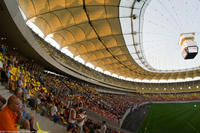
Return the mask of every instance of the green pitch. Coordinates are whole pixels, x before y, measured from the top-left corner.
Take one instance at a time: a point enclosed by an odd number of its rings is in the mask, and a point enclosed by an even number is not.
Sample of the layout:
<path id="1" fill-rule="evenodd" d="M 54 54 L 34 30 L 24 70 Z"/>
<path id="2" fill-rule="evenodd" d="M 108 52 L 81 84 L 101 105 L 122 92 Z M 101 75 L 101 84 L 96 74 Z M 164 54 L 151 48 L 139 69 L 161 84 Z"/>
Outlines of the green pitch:
<path id="1" fill-rule="evenodd" d="M 141 125 L 139 129 L 138 128 L 138 133 L 200 133 L 200 103 L 171 103 L 167 104 L 152 104 L 152 105 L 149 111 Z M 196 104 L 196 108 L 195 106 Z"/>

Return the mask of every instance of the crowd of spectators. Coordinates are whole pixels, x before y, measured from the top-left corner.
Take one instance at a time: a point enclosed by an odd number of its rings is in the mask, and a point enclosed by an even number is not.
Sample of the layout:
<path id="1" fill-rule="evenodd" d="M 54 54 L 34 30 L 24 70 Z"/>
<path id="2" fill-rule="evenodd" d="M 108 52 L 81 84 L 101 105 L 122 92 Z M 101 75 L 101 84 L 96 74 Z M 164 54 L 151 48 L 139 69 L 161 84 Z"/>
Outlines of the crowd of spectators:
<path id="1" fill-rule="evenodd" d="M 4 116 L 5 112 L 13 112 L 12 117 L 14 121 L 19 120 L 17 123 L 20 126 L 17 128 L 24 128 L 32 131 L 36 131 L 33 127 L 34 116 L 26 112 L 25 107 L 26 105 L 31 107 L 31 109 L 36 110 L 43 115 L 47 116 L 55 122 L 58 122 L 68 126 L 67 127 L 68 132 L 78 129 L 78 131 L 90 133 L 97 132 L 103 132 L 101 128 L 105 128 L 105 122 L 102 124 L 97 123 L 87 118 L 84 109 L 88 109 L 92 111 L 97 113 L 102 116 L 112 120 L 118 122 L 128 108 L 135 105 L 145 101 L 145 99 L 138 95 L 127 95 L 111 94 L 101 93 L 95 90 L 96 88 L 100 89 L 101 87 L 79 80 L 70 76 L 64 76 L 56 74 L 51 72 L 45 71 L 43 67 L 39 65 L 32 60 L 29 60 L 21 55 L 15 48 L 11 48 L 4 44 L 1 43 L 0 54 L 1 84 L 6 86 L 6 88 L 12 92 L 16 92 L 9 99 L 6 108 L 2 106 L 6 104 L 5 98 L 0 97 L 0 106 L 2 110 L 0 114 Z M 0 125 L 0 130 L 17 130 L 16 126 L 12 128 Z M 116 132 L 115 130 L 110 128 L 106 127 L 106 132 Z M 72 110 L 75 106 L 77 107 L 75 115 Z M 75 120 L 75 124 L 69 122 L 71 118 Z M 14 111 L 12 111 L 13 107 L 16 107 Z"/>
<path id="2" fill-rule="evenodd" d="M 97 79 L 110 84 L 110 83 L 113 84 L 124 87 L 135 89 L 133 86 L 133 82 L 125 81 L 126 80 L 121 80 L 117 78 L 106 75 L 100 72 L 95 71 L 95 70 L 85 66 L 79 63 L 70 57 L 66 55 L 59 50 L 54 47 L 39 37 L 34 33 L 32 34 L 35 34 L 35 37 L 38 42 L 46 53 L 60 63 L 61 60 L 62 64 L 66 64 L 76 70 L 89 76 Z"/>
<path id="3" fill-rule="evenodd" d="M 146 97 L 151 101 L 187 101 L 196 100 L 200 100 L 200 93 L 198 92 L 186 92 L 188 93 L 184 92 L 186 93 L 174 93 L 158 94 L 144 94 L 145 98 Z"/>
<path id="4" fill-rule="evenodd" d="M 59 50 L 54 47 L 48 43 L 46 42 L 35 34 L 35 37 L 38 42 L 43 49 L 43 51 L 47 53 L 50 56 L 56 61 L 61 64 L 61 65 L 70 67 L 81 73 L 93 78 L 109 84 L 115 85 L 123 87 L 130 88 L 136 91 L 140 92 L 144 92 L 148 93 L 149 91 L 149 87 L 142 83 L 132 82 L 118 79 L 104 74 L 88 67 L 79 63 L 70 57 L 66 55 Z M 160 86 L 160 84 L 154 83 L 156 84 L 151 84 L 155 87 L 151 88 L 151 92 L 155 92 L 155 93 L 164 91 L 164 92 L 171 93 L 176 93 L 174 92 L 176 89 L 176 92 L 183 92 L 188 91 L 189 88 L 191 92 L 192 91 L 196 91 L 197 88 L 199 88 L 199 82 L 197 81 L 192 81 L 194 82 L 189 82 L 185 84 L 180 83 L 172 84 L 168 84 Z M 167 86 L 170 88 L 175 88 L 173 89 L 163 89 Z M 177 86 L 182 86 L 182 89 L 181 89 Z"/>
<path id="5" fill-rule="evenodd" d="M 6 88 L 15 93 L 9 99 L 5 107 L 6 100 L 0 96 L 0 110 L 1 108 L 0 116 L 3 116 L 10 111 L 13 112 L 12 117 L 14 121 L 21 120 L 16 123 L 20 126 L 17 128 L 24 128 L 32 131 L 36 131 L 33 127 L 34 116 L 26 112 L 25 107 L 26 105 L 30 106 L 33 110 L 37 110 L 40 114 L 48 117 L 55 122 L 58 122 L 62 124 L 67 125 L 67 132 L 76 132 L 78 129 L 78 132 L 94 133 L 102 132 L 106 129 L 106 132 L 116 132 L 115 130 L 107 127 L 105 122 L 97 123 L 87 118 L 84 109 L 86 109 L 96 113 L 107 119 L 109 119 L 117 123 L 118 123 L 125 113 L 128 108 L 132 107 L 147 101 L 147 97 L 151 101 L 178 100 L 176 99 L 183 100 L 199 98 L 197 93 L 174 95 L 175 94 L 151 95 L 144 95 L 145 97 L 141 95 L 137 94 L 124 95 L 116 94 L 101 93 L 95 90 L 100 90 L 105 88 L 85 82 L 73 77 L 66 75 L 65 76 L 44 70 L 44 68 L 36 63 L 34 60 L 29 60 L 21 55 L 15 48 L 9 48 L 5 43 L 1 43 L 0 52 L 0 58 L 1 84 L 6 86 Z M 0 126 L 0 130 L 7 130 L 7 128 L 11 130 L 18 130 L 13 125 L 13 123 L 8 123 L 14 127 L 11 127 L 1 128 L 3 126 Z M 8 120 L 7 117 L 1 117 Z M 0 124 L 1 123 L 3 119 L 1 119 Z"/>

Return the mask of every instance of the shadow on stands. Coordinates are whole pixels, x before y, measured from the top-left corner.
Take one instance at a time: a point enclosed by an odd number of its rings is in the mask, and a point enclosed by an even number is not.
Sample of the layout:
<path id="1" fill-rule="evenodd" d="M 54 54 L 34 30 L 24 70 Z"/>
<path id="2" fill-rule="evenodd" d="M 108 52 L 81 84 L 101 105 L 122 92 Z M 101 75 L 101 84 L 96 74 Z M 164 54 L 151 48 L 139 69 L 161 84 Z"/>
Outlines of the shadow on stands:
<path id="1" fill-rule="evenodd" d="M 143 105 L 131 111 L 130 112 L 127 116 L 122 124 L 122 129 L 127 130 L 131 132 L 136 133 L 145 117 L 149 110 L 151 106 L 151 104 L 147 104 Z"/>

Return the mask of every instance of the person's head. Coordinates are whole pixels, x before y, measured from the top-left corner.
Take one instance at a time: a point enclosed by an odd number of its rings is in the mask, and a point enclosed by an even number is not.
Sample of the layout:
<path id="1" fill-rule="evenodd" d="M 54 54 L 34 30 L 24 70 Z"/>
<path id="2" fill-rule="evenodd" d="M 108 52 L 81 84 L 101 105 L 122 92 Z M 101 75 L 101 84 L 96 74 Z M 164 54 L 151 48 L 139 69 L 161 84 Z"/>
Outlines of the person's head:
<path id="1" fill-rule="evenodd" d="M 13 112 L 18 112 L 20 108 L 20 102 L 18 97 L 14 95 L 13 95 L 9 97 L 7 105 L 9 109 Z"/>
<path id="2" fill-rule="evenodd" d="M 19 98 L 21 98 L 23 94 L 23 90 L 21 88 L 17 88 L 14 93 L 14 95 L 18 97 Z"/>
<path id="3" fill-rule="evenodd" d="M 76 104 L 72 107 L 77 111 L 79 110 L 79 108 L 78 104 Z"/>
<path id="4" fill-rule="evenodd" d="M 105 125 L 107 123 L 104 121 L 102 121 L 102 125 Z"/>
<path id="5" fill-rule="evenodd" d="M 23 77 L 21 73 L 19 79 L 22 80 L 23 80 Z"/>
<path id="6" fill-rule="evenodd" d="M 82 114 L 86 115 L 86 111 L 82 109 L 81 109 L 78 111 Z"/>
<path id="7" fill-rule="evenodd" d="M 86 112 L 82 109 L 80 109 L 79 112 L 80 114 L 84 114 Z"/>

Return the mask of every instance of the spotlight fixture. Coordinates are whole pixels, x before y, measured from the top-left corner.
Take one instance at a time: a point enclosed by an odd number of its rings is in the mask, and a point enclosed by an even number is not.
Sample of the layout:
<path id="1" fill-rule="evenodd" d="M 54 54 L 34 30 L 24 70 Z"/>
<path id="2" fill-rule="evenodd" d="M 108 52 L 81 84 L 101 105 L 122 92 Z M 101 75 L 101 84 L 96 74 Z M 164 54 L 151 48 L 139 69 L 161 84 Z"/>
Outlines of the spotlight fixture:
<path id="1" fill-rule="evenodd" d="M 136 15 L 134 13 L 132 17 L 134 19 L 136 19 Z"/>

